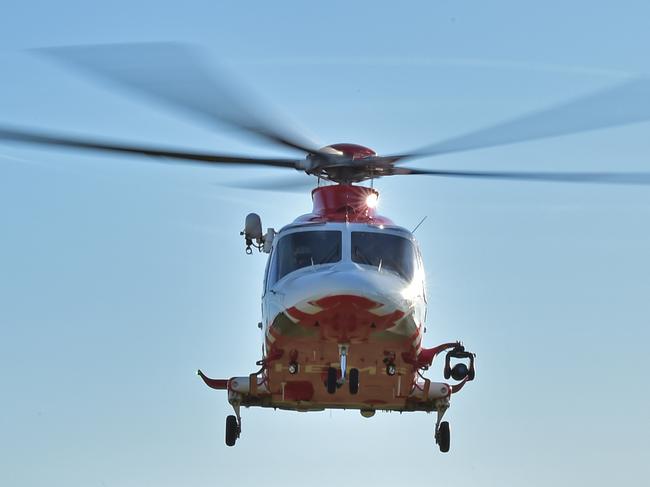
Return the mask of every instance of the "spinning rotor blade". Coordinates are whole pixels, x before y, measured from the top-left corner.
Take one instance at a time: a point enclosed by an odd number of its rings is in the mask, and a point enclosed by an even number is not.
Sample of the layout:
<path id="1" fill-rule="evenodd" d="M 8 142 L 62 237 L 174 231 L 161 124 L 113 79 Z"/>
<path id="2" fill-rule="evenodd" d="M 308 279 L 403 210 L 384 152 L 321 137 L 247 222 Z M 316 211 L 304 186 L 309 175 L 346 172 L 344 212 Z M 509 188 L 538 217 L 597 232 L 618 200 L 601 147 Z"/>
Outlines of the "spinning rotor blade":
<path id="1" fill-rule="evenodd" d="M 123 153 L 204 163 L 247 164 L 282 167 L 295 168 L 303 161 L 299 159 L 263 158 L 254 158 L 223 154 L 189 152 L 149 147 L 120 144 L 114 144 L 94 139 L 69 137 L 30 131 L 5 128 L 0 127 L 0 140 L 39 145 L 54 146 L 108 152 Z"/>
<path id="2" fill-rule="evenodd" d="M 509 171 L 467 171 L 445 170 L 427 170 L 397 167 L 394 174 L 413 174 L 449 177 L 482 179 L 528 181 L 582 183 L 619 184 L 642 185 L 650 185 L 650 172 L 632 172 L 628 173 L 602 172 L 531 172 Z"/>
<path id="3" fill-rule="evenodd" d="M 410 153 L 393 156 L 393 160 L 400 160 L 445 154 L 511 144 L 526 141 L 571 134 L 650 120 L 650 80 L 639 79 L 544 110 L 531 113 L 496 125 L 455 137 L 421 148 Z"/>
<path id="4" fill-rule="evenodd" d="M 282 125 L 276 117 L 259 117 L 261 104 L 234 82 L 228 83 L 225 76 L 215 76 L 214 70 L 210 69 L 198 50 L 185 45 L 172 43 L 140 43 L 136 44 L 122 44 L 66 47 L 41 49 L 35 51 L 91 75 L 186 112 L 212 124 L 219 122 L 261 137 L 276 144 L 306 152 L 318 152 L 316 143 Z"/>
<path id="5" fill-rule="evenodd" d="M 219 185 L 233 188 L 257 190 L 283 192 L 298 192 L 302 193 L 307 190 L 317 187 L 318 183 L 318 178 L 311 176 L 307 176 L 301 177 L 297 176 L 290 178 L 274 178 L 258 179 L 240 180 L 223 183 L 219 183 Z"/>

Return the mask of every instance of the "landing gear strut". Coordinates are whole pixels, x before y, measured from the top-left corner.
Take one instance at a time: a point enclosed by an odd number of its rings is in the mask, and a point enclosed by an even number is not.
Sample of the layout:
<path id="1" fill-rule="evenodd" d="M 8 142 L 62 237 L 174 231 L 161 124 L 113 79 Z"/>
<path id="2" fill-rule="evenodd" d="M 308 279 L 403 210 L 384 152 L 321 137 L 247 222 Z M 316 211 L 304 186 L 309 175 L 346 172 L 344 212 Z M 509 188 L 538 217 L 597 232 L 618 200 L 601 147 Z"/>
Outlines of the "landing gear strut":
<path id="1" fill-rule="evenodd" d="M 341 373 L 341 377 L 338 385 L 343 385 L 346 381 L 347 361 L 347 357 L 349 346 L 348 344 L 339 344 L 338 348 L 339 348 L 340 363 Z"/>

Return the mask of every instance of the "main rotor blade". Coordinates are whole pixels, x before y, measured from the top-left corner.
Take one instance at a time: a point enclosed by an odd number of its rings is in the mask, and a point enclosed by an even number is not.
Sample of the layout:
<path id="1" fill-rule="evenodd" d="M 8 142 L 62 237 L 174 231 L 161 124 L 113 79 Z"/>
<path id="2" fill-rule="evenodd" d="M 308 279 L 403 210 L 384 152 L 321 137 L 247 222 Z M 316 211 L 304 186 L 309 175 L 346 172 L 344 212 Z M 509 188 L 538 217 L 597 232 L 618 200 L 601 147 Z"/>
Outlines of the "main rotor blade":
<path id="1" fill-rule="evenodd" d="M 108 152 L 123 153 L 205 163 L 240 164 L 247 164 L 293 168 L 297 168 L 302 159 L 265 158 L 245 157 L 234 155 L 180 151 L 151 147 L 109 143 L 95 139 L 71 137 L 17 129 L 0 127 L 0 140 L 29 144 Z"/>
<path id="2" fill-rule="evenodd" d="M 480 171 L 434 170 L 416 169 L 396 166 L 394 174 L 409 174 L 428 175 L 446 177 L 503 180 L 528 181 L 579 183 L 650 185 L 650 172 L 530 172 L 508 171 Z"/>
<path id="3" fill-rule="evenodd" d="M 616 86 L 612 88 L 543 110 L 535 112 L 489 127 L 451 138 L 442 141 L 405 154 L 390 156 L 400 160 L 445 154 L 511 144 L 526 141 L 553 137 L 640 122 L 650 120 L 650 80 L 639 79 Z"/>
<path id="4" fill-rule="evenodd" d="M 276 144 L 307 152 L 317 152 L 317 144 L 280 123 L 277 117 L 261 117 L 261 103 L 243 90 L 240 83 L 228 82 L 227 77 L 210 68 L 199 50 L 186 45 L 171 43 L 141 43 L 137 44 L 122 44 L 79 46 L 39 49 L 35 51 L 100 79 L 176 108 L 210 123 L 220 122 L 264 138 Z"/>
<path id="5" fill-rule="evenodd" d="M 292 177 L 276 178 L 257 178 L 245 180 L 236 180 L 228 182 L 220 182 L 219 185 L 235 188 L 244 189 L 269 191 L 280 192 L 298 192 L 303 193 L 307 190 L 313 189 L 319 185 L 319 179 L 313 176 L 300 176 L 296 175 Z"/>

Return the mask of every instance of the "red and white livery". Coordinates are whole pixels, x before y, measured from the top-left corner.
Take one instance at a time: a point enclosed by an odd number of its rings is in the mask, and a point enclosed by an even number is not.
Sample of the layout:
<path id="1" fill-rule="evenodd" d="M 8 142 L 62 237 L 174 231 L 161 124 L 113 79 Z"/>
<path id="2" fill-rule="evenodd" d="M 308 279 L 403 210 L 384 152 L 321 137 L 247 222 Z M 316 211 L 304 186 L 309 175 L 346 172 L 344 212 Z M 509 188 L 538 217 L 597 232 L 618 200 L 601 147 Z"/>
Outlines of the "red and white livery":
<path id="1" fill-rule="evenodd" d="M 449 425 L 441 420 L 453 394 L 474 377 L 474 355 L 466 352 L 458 341 L 427 349 L 422 347 L 426 310 L 425 274 L 419 249 L 413 233 L 376 213 L 376 205 L 379 195 L 374 188 L 350 184 L 320 186 L 312 191 L 313 209 L 276 233 L 272 228 L 263 236 L 258 216 L 248 215 L 245 233 L 249 251 L 253 245 L 269 254 L 264 280 L 262 303 L 265 354 L 259 362 L 260 371 L 246 376 L 217 381 L 198 371 L 208 387 L 227 390 L 236 414 L 227 418 L 226 443 L 232 446 L 241 433 L 240 406 L 258 406 L 300 411 L 317 411 L 329 408 L 358 409 L 364 417 L 372 417 L 376 411 L 437 411 L 436 438 L 442 451 L 449 450 Z M 457 377 L 453 384 L 432 381 L 422 376 L 437 354 L 447 350 L 446 377 Z M 349 144 L 329 146 L 336 150 L 355 151 L 361 157 L 375 153 L 369 149 Z M 449 359 L 458 359 L 453 368 Z"/>

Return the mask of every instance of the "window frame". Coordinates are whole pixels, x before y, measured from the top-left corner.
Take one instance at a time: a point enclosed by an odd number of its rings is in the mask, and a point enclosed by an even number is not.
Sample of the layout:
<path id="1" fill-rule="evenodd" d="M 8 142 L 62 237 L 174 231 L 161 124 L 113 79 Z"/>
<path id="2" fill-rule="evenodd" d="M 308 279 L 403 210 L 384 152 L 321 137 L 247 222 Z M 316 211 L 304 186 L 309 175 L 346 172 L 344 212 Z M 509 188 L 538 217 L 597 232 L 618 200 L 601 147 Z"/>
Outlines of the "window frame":
<path id="1" fill-rule="evenodd" d="M 346 260 L 348 244 L 346 245 L 345 231 L 340 228 L 330 228 L 320 226 L 317 228 L 310 228 L 302 225 L 287 230 L 285 234 L 284 230 L 281 236 L 275 238 L 273 244 L 269 257 L 265 278 L 265 289 L 272 289 L 277 283 L 282 281 L 288 276 L 302 269 L 309 267 L 318 267 L 326 265 L 331 265 L 338 264 Z M 271 282 L 274 277 L 277 273 L 278 258 L 278 251 L 277 247 L 281 244 L 283 240 L 297 233 L 313 233 L 320 232 L 337 233 L 339 238 L 340 254 L 340 258 L 335 261 L 316 264 L 300 267 L 293 270 L 278 278 Z"/>
<path id="2" fill-rule="evenodd" d="M 295 233 L 315 231 L 335 231 L 339 233 L 341 238 L 341 260 L 335 263 L 319 264 L 317 265 L 339 265 L 343 263 L 353 263 L 357 265 L 364 265 L 352 261 L 352 232 L 378 233 L 397 236 L 410 241 L 412 245 L 416 256 L 414 277 L 410 282 L 422 275 L 422 287 L 426 290 L 426 284 L 424 276 L 424 264 L 421 254 L 419 245 L 413 234 L 403 227 L 395 226 L 380 226 L 368 224 L 351 224 L 334 222 L 303 223 L 292 225 L 288 225 L 281 229 L 274 239 L 265 270 L 264 287 L 264 295 L 269 291 L 273 292 L 273 288 L 287 276 L 293 274 L 292 272 L 271 283 L 271 278 L 275 270 L 277 251 L 277 246 L 282 239 L 291 234 Z"/>

